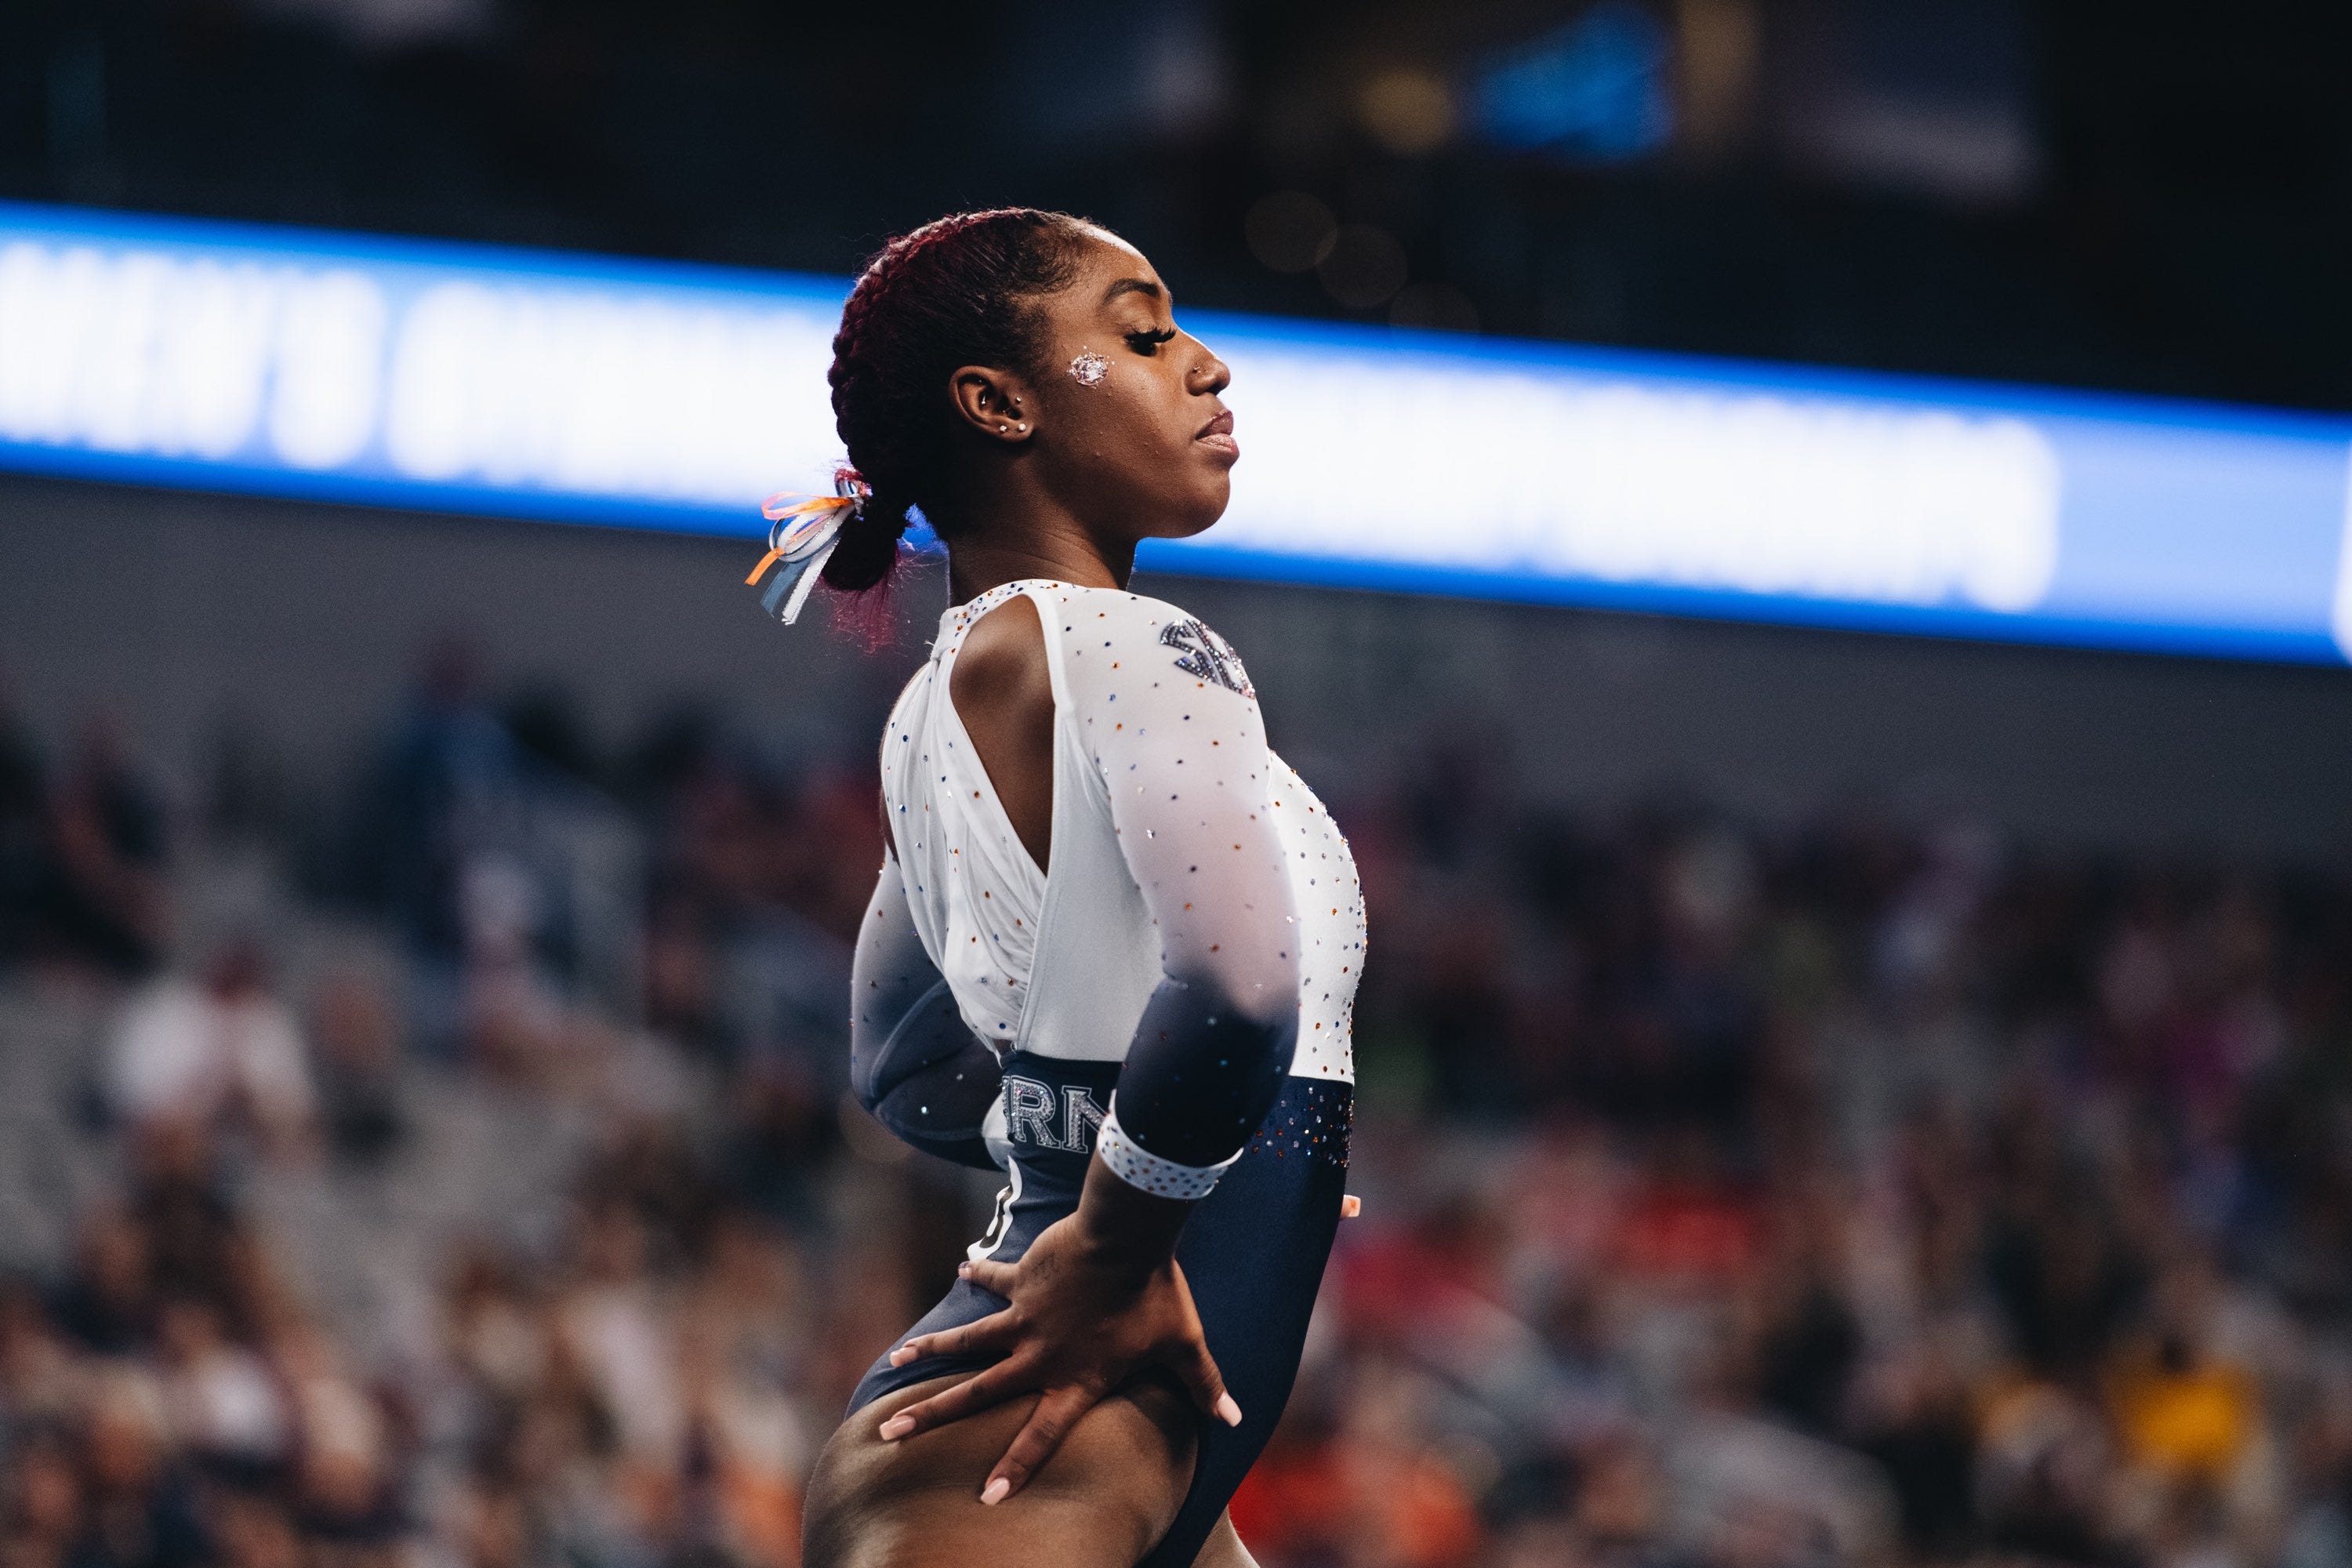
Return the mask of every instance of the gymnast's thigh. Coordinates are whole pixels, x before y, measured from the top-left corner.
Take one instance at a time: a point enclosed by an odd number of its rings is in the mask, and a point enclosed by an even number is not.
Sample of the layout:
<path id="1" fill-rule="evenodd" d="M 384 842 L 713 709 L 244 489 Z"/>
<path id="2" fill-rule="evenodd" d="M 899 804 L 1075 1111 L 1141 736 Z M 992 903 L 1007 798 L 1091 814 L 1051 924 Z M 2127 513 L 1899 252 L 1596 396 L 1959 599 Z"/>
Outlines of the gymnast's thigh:
<path id="1" fill-rule="evenodd" d="M 1034 1406 L 1033 1395 L 894 1443 L 883 1443 L 875 1431 L 890 1414 L 952 1384 L 943 1377 L 897 1390 L 853 1412 L 828 1442 L 810 1480 L 803 1528 L 804 1568 L 1013 1568 L 1048 1563 L 1083 1568 L 1132 1568 L 1167 1531 L 1191 1483 L 1197 1428 L 1190 1407 L 1174 1390 L 1155 1380 L 1141 1382 L 1089 1410 L 1025 1488 L 997 1506 L 979 1503 L 980 1488 Z"/>

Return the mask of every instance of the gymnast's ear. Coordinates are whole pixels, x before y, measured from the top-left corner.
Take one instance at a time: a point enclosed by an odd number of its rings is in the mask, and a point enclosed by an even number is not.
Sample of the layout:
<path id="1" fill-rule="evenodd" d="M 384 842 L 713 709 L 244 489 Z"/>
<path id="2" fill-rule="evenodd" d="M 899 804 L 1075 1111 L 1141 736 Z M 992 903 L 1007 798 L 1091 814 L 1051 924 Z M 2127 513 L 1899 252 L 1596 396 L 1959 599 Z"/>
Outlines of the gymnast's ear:
<path id="1" fill-rule="evenodd" d="M 950 393 L 958 415 L 967 427 L 992 441 L 1015 445 L 1027 439 L 1035 424 L 1035 401 L 1021 376 L 996 367 L 966 364 L 954 372 L 950 379 Z"/>

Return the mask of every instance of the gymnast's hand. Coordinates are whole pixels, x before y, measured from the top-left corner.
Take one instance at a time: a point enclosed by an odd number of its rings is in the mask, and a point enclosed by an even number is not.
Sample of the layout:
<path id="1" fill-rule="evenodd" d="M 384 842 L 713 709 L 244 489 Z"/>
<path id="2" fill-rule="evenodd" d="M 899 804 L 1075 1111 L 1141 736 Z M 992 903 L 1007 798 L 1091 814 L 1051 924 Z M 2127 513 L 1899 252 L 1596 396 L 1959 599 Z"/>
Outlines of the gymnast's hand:
<path id="1" fill-rule="evenodd" d="M 1173 1248 L 1190 1204 L 1142 1193 L 1114 1175 L 1097 1160 L 1091 1163 L 1078 1209 L 1044 1230 L 1017 1265 L 981 1261 L 961 1265 L 960 1276 L 1010 1300 L 1009 1308 L 966 1326 L 913 1338 L 891 1354 L 894 1366 L 930 1354 L 1002 1354 L 1003 1360 L 952 1387 L 900 1410 L 880 1426 L 879 1436 L 894 1441 L 1034 1392 L 1043 1396 L 982 1489 L 982 1502 L 998 1503 L 1034 1475 L 1084 1415 L 1139 1370 L 1163 1367 L 1183 1385 L 1202 1413 L 1238 1426 L 1242 1412 L 1224 1387 Z"/>

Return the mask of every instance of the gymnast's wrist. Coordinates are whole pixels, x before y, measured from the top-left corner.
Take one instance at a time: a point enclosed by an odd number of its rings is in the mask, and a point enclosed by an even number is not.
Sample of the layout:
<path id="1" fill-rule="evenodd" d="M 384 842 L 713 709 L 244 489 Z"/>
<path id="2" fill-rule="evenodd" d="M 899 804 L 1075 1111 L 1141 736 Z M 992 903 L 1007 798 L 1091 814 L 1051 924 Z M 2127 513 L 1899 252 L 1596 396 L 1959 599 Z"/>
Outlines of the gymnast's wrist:
<path id="1" fill-rule="evenodd" d="M 1118 1096 L 1115 1091 L 1096 1139 L 1095 1151 L 1099 1163 L 1129 1185 L 1150 1195 L 1189 1203 L 1205 1199 L 1241 1154 L 1238 1149 L 1223 1159 L 1205 1165 L 1189 1165 L 1167 1159 L 1146 1149 L 1122 1126 Z"/>
<path id="2" fill-rule="evenodd" d="M 1132 1276 L 1138 1284 L 1168 1263 L 1192 1203 L 1156 1195 L 1133 1186 L 1109 1169 L 1098 1156 L 1089 1163 L 1080 1201 L 1071 1219 L 1080 1251 L 1090 1265 L 1115 1275 Z"/>

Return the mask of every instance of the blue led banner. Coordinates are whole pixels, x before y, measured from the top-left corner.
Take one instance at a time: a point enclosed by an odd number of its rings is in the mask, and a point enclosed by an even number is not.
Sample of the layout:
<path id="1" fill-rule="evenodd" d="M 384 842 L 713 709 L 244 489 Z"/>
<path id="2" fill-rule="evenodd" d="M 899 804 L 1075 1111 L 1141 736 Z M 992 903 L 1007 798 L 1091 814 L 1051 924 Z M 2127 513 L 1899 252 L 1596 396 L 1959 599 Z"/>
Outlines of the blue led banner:
<path id="1" fill-rule="evenodd" d="M 1723 616 L 2337 663 L 2352 649 L 2352 576 L 2346 546 L 2352 419 L 1185 311 L 1184 321 L 1228 359 L 1243 457 L 1227 521 L 1200 541 L 1149 546 L 1146 564 L 1174 571 Z M 121 481 L 753 536 L 767 493 L 822 488 L 837 456 L 824 376 L 845 284 L 839 280 L 0 204 L 0 467 Z"/>

